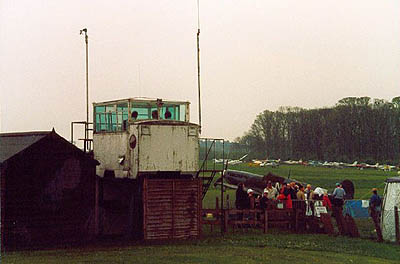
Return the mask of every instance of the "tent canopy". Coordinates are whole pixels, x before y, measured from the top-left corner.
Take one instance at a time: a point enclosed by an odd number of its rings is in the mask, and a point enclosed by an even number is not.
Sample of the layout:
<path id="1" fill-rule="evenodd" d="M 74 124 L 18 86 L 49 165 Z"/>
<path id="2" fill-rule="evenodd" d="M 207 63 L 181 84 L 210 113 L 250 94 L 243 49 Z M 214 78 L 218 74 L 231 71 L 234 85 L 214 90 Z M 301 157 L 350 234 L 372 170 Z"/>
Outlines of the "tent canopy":
<path id="1" fill-rule="evenodd" d="M 395 215 L 394 208 L 395 206 L 400 207 L 400 177 L 391 177 L 386 180 L 385 192 L 382 210 L 382 216 L 381 221 L 382 233 L 384 240 L 392 241 L 393 243 L 396 239 L 395 224 Z"/>

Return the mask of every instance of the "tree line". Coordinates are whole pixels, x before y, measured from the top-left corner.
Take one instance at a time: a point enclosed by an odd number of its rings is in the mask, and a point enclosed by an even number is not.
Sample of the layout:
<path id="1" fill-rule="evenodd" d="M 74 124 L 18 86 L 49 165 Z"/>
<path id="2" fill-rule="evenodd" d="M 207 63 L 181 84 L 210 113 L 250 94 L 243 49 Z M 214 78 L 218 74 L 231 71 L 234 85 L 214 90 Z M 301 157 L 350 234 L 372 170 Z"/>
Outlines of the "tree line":
<path id="1" fill-rule="evenodd" d="M 245 146 L 252 152 L 252 156 L 279 159 L 293 159 L 352 162 L 356 160 L 362 162 L 398 163 L 400 152 L 399 146 L 400 124 L 400 97 L 393 98 L 391 102 L 381 99 L 372 99 L 368 97 L 347 97 L 338 101 L 334 107 L 313 109 L 305 109 L 297 107 L 282 107 L 277 111 L 265 110 L 257 116 L 249 131 L 235 141 Z"/>

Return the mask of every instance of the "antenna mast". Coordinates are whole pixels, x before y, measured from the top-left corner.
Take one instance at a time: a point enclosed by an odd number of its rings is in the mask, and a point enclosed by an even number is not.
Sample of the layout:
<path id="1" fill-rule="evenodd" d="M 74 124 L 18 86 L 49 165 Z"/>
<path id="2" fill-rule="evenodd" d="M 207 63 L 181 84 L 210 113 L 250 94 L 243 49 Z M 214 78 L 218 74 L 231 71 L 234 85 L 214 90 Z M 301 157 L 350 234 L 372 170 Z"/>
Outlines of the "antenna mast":
<path id="1" fill-rule="evenodd" d="M 197 16 L 198 20 L 197 38 L 197 66 L 198 74 L 197 78 L 198 88 L 198 100 L 199 118 L 199 124 L 200 128 L 199 132 L 201 133 L 201 106 L 200 87 L 200 42 L 199 44 L 200 38 L 200 26 L 199 7 L 199 0 L 197 0 Z"/>
<path id="2" fill-rule="evenodd" d="M 88 141 L 87 141 L 89 137 L 88 127 L 89 125 L 89 94 L 88 85 L 89 87 L 88 80 L 88 39 L 87 28 L 83 28 L 85 29 L 80 30 L 80 35 L 84 34 L 85 38 L 86 56 L 86 117 L 85 132 L 84 147 L 84 151 L 85 153 L 87 149 L 88 151 Z"/>

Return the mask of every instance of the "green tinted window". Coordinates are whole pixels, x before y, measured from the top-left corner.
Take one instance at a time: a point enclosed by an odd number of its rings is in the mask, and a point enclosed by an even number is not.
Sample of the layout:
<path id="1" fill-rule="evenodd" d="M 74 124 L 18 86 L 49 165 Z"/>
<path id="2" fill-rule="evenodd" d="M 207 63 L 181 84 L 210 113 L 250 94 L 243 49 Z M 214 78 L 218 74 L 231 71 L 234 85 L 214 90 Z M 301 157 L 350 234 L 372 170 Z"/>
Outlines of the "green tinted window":
<path id="1" fill-rule="evenodd" d="M 136 110 L 137 114 L 137 120 L 141 120 L 150 119 L 151 115 L 150 109 L 149 107 L 141 106 L 135 106 L 131 108 L 132 119 L 135 120 L 133 117 L 133 114 Z"/>
<path id="2" fill-rule="evenodd" d="M 179 107 L 178 105 L 178 110 L 176 110 L 180 113 L 179 114 L 178 120 L 182 121 L 186 121 L 185 118 L 186 118 L 185 113 L 186 115 L 186 105 L 180 105 Z"/>
<path id="3" fill-rule="evenodd" d="M 95 109 L 95 121 L 96 131 L 104 131 L 105 129 L 105 125 L 104 127 L 105 121 L 105 116 L 101 113 L 105 113 L 105 106 L 96 106 Z"/>
<path id="4" fill-rule="evenodd" d="M 96 106 L 95 108 L 95 112 L 98 113 L 104 113 L 105 111 L 105 106 Z"/>
<path id="5" fill-rule="evenodd" d="M 185 114 L 186 106 L 182 104 L 183 105 L 164 105 L 161 109 L 161 114 L 160 118 L 163 119 L 173 120 L 180 121 L 186 121 L 185 118 Z"/>
<path id="6" fill-rule="evenodd" d="M 115 105 L 95 106 L 95 116 L 96 132 L 111 132 L 122 131 L 126 129 L 126 125 L 123 124 L 127 122 L 129 114 L 128 103 L 123 103 L 121 104 Z"/>
<path id="7" fill-rule="evenodd" d="M 160 118 L 162 119 L 171 120 L 178 120 L 177 117 L 176 112 L 176 106 L 168 105 L 170 106 L 163 106 L 161 112 Z"/>

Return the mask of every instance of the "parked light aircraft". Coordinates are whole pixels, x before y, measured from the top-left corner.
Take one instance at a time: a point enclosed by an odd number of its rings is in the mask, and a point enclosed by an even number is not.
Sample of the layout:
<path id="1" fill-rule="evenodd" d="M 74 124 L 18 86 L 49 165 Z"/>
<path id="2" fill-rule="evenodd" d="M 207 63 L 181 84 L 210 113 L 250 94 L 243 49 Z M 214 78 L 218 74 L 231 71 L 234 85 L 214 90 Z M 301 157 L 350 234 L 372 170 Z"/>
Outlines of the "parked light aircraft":
<path id="1" fill-rule="evenodd" d="M 280 159 L 276 160 L 271 159 L 261 160 L 255 159 L 250 163 L 248 164 L 251 166 L 270 167 L 278 167 L 281 161 Z"/>
<path id="2" fill-rule="evenodd" d="M 247 154 L 243 156 L 239 159 L 233 160 L 229 159 L 225 160 L 226 161 L 224 162 L 228 161 L 228 165 L 235 165 L 243 163 L 243 160 L 249 155 Z M 224 161 L 223 159 L 214 159 L 214 162 L 218 164 L 219 163 L 223 163 Z"/>
<path id="3" fill-rule="evenodd" d="M 353 166 L 353 168 L 357 167 L 358 161 L 354 161 L 352 164 L 348 163 L 343 163 L 344 168 L 345 167 L 352 168 Z"/>
<path id="4" fill-rule="evenodd" d="M 287 160 L 289 161 L 282 161 L 283 164 L 292 165 L 299 165 L 303 164 L 303 162 L 301 159 L 297 161 Z"/>
<path id="5" fill-rule="evenodd" d="M 274 167 L 279 167 L 279 163 L 278 163 L 274 161 L 267 161 L 262 163 L 261 162 L 260 167 L 271 167 L 276 168 Z"/>

